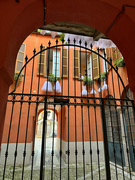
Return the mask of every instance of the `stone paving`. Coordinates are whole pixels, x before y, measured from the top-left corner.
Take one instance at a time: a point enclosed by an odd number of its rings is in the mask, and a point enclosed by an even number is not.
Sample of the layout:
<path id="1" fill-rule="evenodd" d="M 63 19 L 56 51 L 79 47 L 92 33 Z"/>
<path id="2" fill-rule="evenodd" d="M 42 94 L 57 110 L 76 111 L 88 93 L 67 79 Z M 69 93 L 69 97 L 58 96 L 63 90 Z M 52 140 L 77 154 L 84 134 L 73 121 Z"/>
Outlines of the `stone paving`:
<path id="1" fill-rule="evenodd" d="M 69 179 L 71 180 L 75 180 L 76 178 L 76 166 L 72 164 L 71 164 L 69 168 Z M 84 179 L 83 170 L 83 166 L 82 164 L 78 164 L 77 167 L 77 174 L 78 180 L 82 180 Z M 67 180 L 68 178 L 68 169 L 67 164 L 66 166 L 62 166 L 61 171 L 61 179 L 63 180 Z M 55 180 L 59 180 L 60 178 L 60 170 L 59 166 L 55 166 L 54 168 L 53 166 L 53 179 Z M 12 173 L 13 167 L 9 166 L 8 165 L 6 169 L 5 180 L 9 180 L 12 179 Z M 31 170 L 30 166 L 26 167 L 25 166 L 24 177 L 23 175 L 24 180 L 30 180 L 31 178 Z M 91 174 L 91 167 L 90 165 L 86 165 L 85 168 L 85 179 L 88 180 L 92 179 Z M 22 178 L 22 168 L 20 167 L 16 167 L 15 176 L 14 180 L 21 180 Z M 99 171 L 97 166 L 98 165 L 94 163 L 93 166 L 93 178 L 94 180 L 98 180 L 99 178 Z M 101 163 L 100 168 L 100 179 L 102 180 L 106 180 L 104 163 Z M 51 166 L 46 166 L 45 169 L 45 180 L 50 180 L 51 178 Z M 39 167 L 34 167 L 33 176 L 33 180 L 35 180 L 39 179 L 39 176 L 40 172 Z M 111 165 L 111 176 L 112 180 L 114 180 L 116 179 L 116 175 L 115 171 L 114 166 Z M 124 179 L 122 173 L 122 171 L 119 167 L 118 170 L 118 179 L 120 180 Z M 130 178 L 129 173 L 125 171 L 124 173 L 125 177 L 126 180 L 129 180 Z M 0 168 L 0 180 L 4 179 L 2 177 L 3 168 Z M 133 180 L 135 180 L 135 174 L 133 174 L 132 177 Z"/>
<path id="2" fill-rule="evenodd" d="M 53 165 L 53 171 L 52 173 L 52 168 L 51 163 L 52 165 L 51 147 L 52 142 L 48 137 L 47 143 L 48 144 L 46 148 L 46 161 L 44 169 L 44 179 L 47 180 L 51 180 L 51 176 L 53 173 L 53 179 L 55 180 L 59 180 L 60 178 L 60 159 L 59 154 L 55 148 L 55 153 Z M 84 169 L 83 164 L 77 164 L 77 179 L 79 180 L 83 180 L 84 178 L 84 170 L 85 172 L 85 179 L 88 180 L 92 179 L 91 167 L 92 167 L 93 177 L 94 180 L 98 180 L 99 179 L 104 180 L 106 179 L 105 170 L 105 166 L 104 162 L 100 162 L 99 168 L 97 163 L 93 162 L 92 166 L 89 164 L 85 164 L 85 168 Z M 34 164 L 33 175 L 33 180 L 37 180 L 39 179 L 40 171 L 40 163 L 41 143 L 41 139 L 36 139 L 36 144 Z M 63 180 L 67 180 L 68 178 L 68 166 L 62 159 L 61 174 L 61 179 Z M 127 169 L 125 169 L 124 174 L 124 178 L 122 171 L 120 167 L 117 168 L 118 180 L 122 180 L 123 179 L 127 180 L 131 179 Z M 75 180 L 76 178 L 76 165 L 74 164 L 69 164 L 69 179 L 71 180 Z M 31 178 L 31 165 L 27 166 L 25 166 L 23 177 L 24 180 L 30 180 Z M 13 166 L 6 166 L 5 180 L 11 180 L 12 178 L 13 170 Z M 22 167 L 18 165 L 15 169 L 15 176 L 14 180 L 21 180 L 22 178 Z M 117 179 L 116 176 L 116 172 L 115 168 L 111 163 L 111 179 L 113 180 Z M 3 168 L 1 165 L 0 170 L 0 180 L 4 179 L 3 178 Z M 132 172 L 132 179 L 135 180 L 135 173 Z M 99 176 L 100 173 L 100 178 Z"/>

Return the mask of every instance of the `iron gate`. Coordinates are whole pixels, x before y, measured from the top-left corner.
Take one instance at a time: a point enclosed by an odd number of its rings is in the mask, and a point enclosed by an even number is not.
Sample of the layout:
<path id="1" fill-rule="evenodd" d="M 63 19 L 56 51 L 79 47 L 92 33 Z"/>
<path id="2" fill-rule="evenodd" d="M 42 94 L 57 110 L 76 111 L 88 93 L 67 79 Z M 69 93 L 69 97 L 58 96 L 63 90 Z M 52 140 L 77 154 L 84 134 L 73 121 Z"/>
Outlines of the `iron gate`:
<path id="1" fill-rule="evenodd" d="M 93 51 L 93 46 L 87 48 L 87 42 L 83 48 L 81 40 L 78 42 L 74 39 L 73 45 L 68 38 L 68 43 L 56 41 L 56 45 L 51 46 L 51 42 L 48 43 L 48 48 L 41 45 L 38 54 L 34 48 L 33 55 L 30 59 L 26 56 L 25 61 L 25 65 L 21 68 L 14 86 L 14 90 L 9 94 L 8 99 L 6 118 L 6 130 L 9 129 L 4 138 L 7 142 L 2 146 L 1 157 L 1 164 L 3 164 L 3 168 L 0 172 L 3 179 L 78 179 L 110 179 L 127 178 L 132 179 L 132 165 L 129 150 L 129 142 L 127 136 L 127 120 L 131 128 L 130 114 L 125 119 L 125 108 L 128 115 L 129 109 L 133 112 L 132 125 L 134 124 L 134 102 L 128 98 L 122 99 L 122 92 L 126 92 L 124 84 L 118 72 L 118 69 L 112 66 L 112 59 L 107 59 L 105 51 L 98 49 Z M 128 133 L 132 137 L 130 140 L 133 145 L 134 139 L 134 132 L 128 127 Z M 47 110 L 54 112 L 51 120 L 48 120 Z M 132 157 L 135 157 L 135 153 L 134 146 L 132 146 Z M 40 138 L 37 137 L 37 133 L 42 134 Z M 55 129 L 57 123 L 57 132 Z M 104 78 L 102 75 L 104 70 Z M 21 80 L 21 84 L 17 83 Z"/>

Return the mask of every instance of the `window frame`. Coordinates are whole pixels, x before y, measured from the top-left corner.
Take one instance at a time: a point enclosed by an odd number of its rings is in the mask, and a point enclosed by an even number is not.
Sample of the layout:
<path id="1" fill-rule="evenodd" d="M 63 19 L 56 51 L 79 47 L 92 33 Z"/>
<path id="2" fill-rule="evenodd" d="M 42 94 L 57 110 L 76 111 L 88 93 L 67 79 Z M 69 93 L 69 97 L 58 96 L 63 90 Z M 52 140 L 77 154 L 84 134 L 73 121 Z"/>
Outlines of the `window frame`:
<path id="1" fill-rule="evenodd" d="M 61 50 L 60 49 L 57 49 L 57 53 L 59 52 L 59 76 L 57 76 L 57 72 L 55 73 L 55 69 L 54 69 L 55 67 L 54 66 L 55 63 L 54 63 L 54 50 L 56 52 L 56 49 L 53 49 L 53 63 L 52 63 L 52 74 L 54 74 L 55 77 L 55 74 L 56 74 L 56 77 L 60 77 L 60 70 L 62 69 L 60 67 L 61 66 Z M 57 56 L 57 60 L 58 60 L 58 56 Z M 57 64 L 58 64 L 58 61 Z M 56 65 L 57 66 L 57 65 Z M 58 70 L 57 71 L 58 71 Z"/>
<path id="2" fill-rule="evenodd" d="M 57 47 L 57 52 L 61 53 L 60 54 L 59 57 L 59 76 L 57 77 L 62 77 L 62 57 L 63 53 L 62 55 L 63 51 L 62 53 L 62 47 L 58 48 Z M 47 51 L 43 51 L 45 52 L 44 57 L 44 64 L 43 62 L 44 66 L 44 72 L 42 73 L 40 73 L 41 76 L 47 77 L 47 57 L 48 59 L 47 54 L 48 51 L 46 50 Z M 65 55 L 64 58 L 66 59 L 67 63 L 66 67 L 64 64 L 63 67 L 65 67 L 67 68 L 67 74 L 65 75 L 63 75 L 63 77 L 68 77 L 68 50 L 67 48 L 63 48 L 63 49 L 67 51 L 67 58 Z M 54 60 L 54 54 L 53 54 L 55 50 L 56 52 L 56 48 L 52 48 L 52 61 L 53 59 L 52 65 L 52 69 L 51 71 L 53 72 L 49 73 L 49 74 L 53 74 L 56 75 L 53 73 L 54 71 L 54 64 L 53 66 Z M 38 58 L 37 73 L 38 76 L 39 74 L 39 63 L 40 58 L 41 54 L 40 54 Z M 43 46 L 43 48 L 47 48 L 47 46 Z"/>
<path id="3" fill-rule="evenodd" d="M 92 67 L 92 61 L 91 52 L 89 57 L 90 63 L 90 68 L 91 70 L 90 77 L 89 76 L 89 75 L 88 71 L 89 73 L 88 68 L 88 59 L 87 62 L 87 77 L 89 78 L 93 79 L 91 78 L 93 78 Z"/>

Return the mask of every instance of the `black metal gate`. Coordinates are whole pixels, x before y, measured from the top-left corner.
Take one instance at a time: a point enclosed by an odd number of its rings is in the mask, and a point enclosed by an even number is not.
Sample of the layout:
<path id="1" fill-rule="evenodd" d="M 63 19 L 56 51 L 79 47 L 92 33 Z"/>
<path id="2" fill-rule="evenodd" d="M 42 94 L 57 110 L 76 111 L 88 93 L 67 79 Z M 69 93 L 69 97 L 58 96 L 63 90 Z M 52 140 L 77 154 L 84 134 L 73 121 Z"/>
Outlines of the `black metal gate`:
<path id="1" fill-rule="evenodd" d="M 33 55 L 29 60 L 26 55 L 25 64 L 19 73 L 16 81 L 14 90 L 9 94 L 8 99 L 6 118 L 7 124 L 7 130 L 6 137 L 7 143 L 5 143 L 1 152 L 1 165 L 2 163 L 0 174 L 3 179 L 78 179 L 131 179 L 134 175 L 132 172 L 133 167 L 131 161 L 135 162 L 135 150 L 133 145 L 131 150 L 127 136 L 127 120 L 130 126 L 130 116 L 125 119 L 125 110 L 129 115 L 129 107 L 133 111 L 132 126 L 134 126 L 134 102 L 128 98 L 122 99 L 123 90 L 126 93 L 125 87 L 123 81 L 118 72 L 117 68 L 113 67 L 111 59 L 107 59 L 105 51 L 99 49 L 93 51 L 93 46 L 87 48 L 87 42 L 83 48 L 81 40 L 77 43 L 75 39 L 72 45 L 69 39 L 67 43 L 56 41 L 56 45 L 52 46 L 50 41 L 47 48 L 41 45 L 39 52 L 33 51 Z M 134 131 L 128 128 L 128 137 L 130 134 L 130 141 L 134 146 Z M 51 121 L 48 118 L 47 109 L 52 113 Z M 133 155 L 131 160 L 130 152 Z M 40 138 L 36 136 L 40 133 Z M 21 78 L 21 82 L 18 86 L 18 84 Z"/>

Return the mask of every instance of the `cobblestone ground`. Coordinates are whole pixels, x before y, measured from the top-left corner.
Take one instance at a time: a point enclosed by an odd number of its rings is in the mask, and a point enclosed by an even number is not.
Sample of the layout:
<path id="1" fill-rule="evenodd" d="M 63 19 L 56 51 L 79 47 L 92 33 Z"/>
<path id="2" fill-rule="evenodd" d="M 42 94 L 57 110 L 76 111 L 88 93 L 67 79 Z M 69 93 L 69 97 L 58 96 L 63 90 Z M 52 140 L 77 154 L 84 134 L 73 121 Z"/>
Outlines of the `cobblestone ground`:
<path id="1" fill-rule="evenodd" d="M 71 180 L 75 180 L 76 178 L 76 166 L 72 164 L 70 164 L 69 171 L 69 179 Z M 77 174 L 78 180 L 83 180 L 84 178 L 83 166 L 82 164 L 78 164 L 77 169 Z M 127 180 L 131 179 L 130 178 L 130 176 L 128 172 L 126 171 L 124 172 L 124 176 L 123 178 L 122 170 L 119 168 L 117 168 L 118 174 L 118 180 L 121 180 L 125 178 Z M 61 179 L 63 180 L 67 180 L 68 178 L 68 169 L 67 165 L 66 165 L 61 168 Z M 10 180 L 12 179 L 13 167 L 8 165 L 6 169 L 5 180 Z M 59 166 L 55 166 L 54 168 L 53 166 L 53 179 L 55 180 L 59 180 L 60 178 L 60 170 Z M 31 178 L 31 171 L 30 166 L 26 167 L 25 166 L 24 176 L 23 180 L 30 180 Z M 88 180 L 92 179 L 91 172 L 91 167 L 90 165 L 86 165 L 85 168 L 85 179 Z M 99 178 L 99 169 L 96 164 L 93 164 L 93 178 L 94 180 L 98 180 Z M 21 180 L 22 178 L 22 168 L 20 167 L 16 167 L 15 172 L 15 180 Z M 100 168 L 100 179 L 102 180 L 106 180 L 105 171 L 104 163 L 101 163 Z M 51 166 L 46 166 L 45 169 L 45 180 L 50 180 L 51 178 Z M 39 167 L 34 167 L 33 176 L 33 180 L 38 180 L 40 172 Z M 115 169 L 113 165 L 111 165 L 111 176 L 112 180 L 115 180 L 116 178 L 116 174 Z M 0 167 L 0 180 L 4 179 L 3 178 L 2 176 L 3 174 L 3 169 L 4 168 Z M 132 174 L 132 178 L 133 180 L 135 179 L 135 175 L 133 172 Z"/>
<path id="2" fill-rule="evenodd" d="M 94 162 L 93 162 L 92 166 L 89 164 L 85 164 L 85 169 L 83 168 L 83 164 L 77 164 L 77 179 L 79 180 L 83 180 L 84 178 L 84 171 L 85 173 L 85 179 L 88 180 L 92 179 L 92 178 L 91 167 L 92 169 L 93 175 L 93 179 L 96 180 L 100 179 L 102 180 L 106 180 L 105 170 L 105 166 L 104 162 L 100 162 L 100 166 L 98 166 L 98 164 Z M 45 176 L 44 180 L 51 180 L 52 168 L 51 164 L 52 160 L 51 151 L 51 139 L 49 138 L 47 139 L 46 156 L 46 164 L 44 172 Z M 34 162 L 33 177 L 32 179 L 34 180 L 38 180 L 39 179 L 40 171 L 40 165 L 41 145 L 41 139 L 37 139 L 36 144 L 36 150 Z M 118 178 L 116 178 L 116 171 L 114 166 L 112 164 L 111 166 L 111 179 L 114 180 L 116 179 L 120 180 L 124 179 L 127 180 L 131 179 L 127 169 L 125 169 L 124 173 L 124 177 L 120 167 L 117 168 L 117 172 Z M 54 163 L 53 170 L 53 180 L 59 180 L 60 178 L 60 165 L 59 161 L 60 157 L 59 158 L 59 154 L 56 149 L 55 152 L 54 160 L 53 165 Z M 63 180 L 67 180 L 68 178 L 68 166 L 62 159 L 61 175 L 61 179 Z M 69 167 L 69 179 L 71 180 L 75 180 L 76 178 L 76 165 L 74 164 L 70 164 Z M 26 180 L 30 180 L 31 178 L 31 165 L 27 166 L 25 166 L 24 170 L 23 179 Z M 7 166 L 4 180 L 12 180 L 13 170 L 13 166 Z M 16 166 L 14 180 L 21 180 L 22 178 L 22 167 L 20 166 Z M 3 178 L 3 166 L 0 166 L 0 180 L 4 179 Z M 132 172 L 132 180 L 135 180 L 135 173 Z M 100 177 L 99 175 L 100 173 Z"/>

